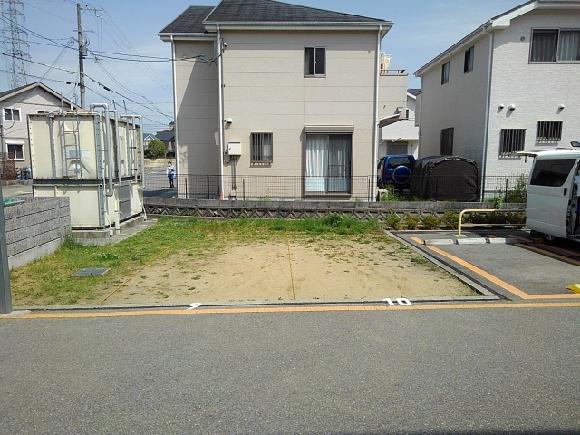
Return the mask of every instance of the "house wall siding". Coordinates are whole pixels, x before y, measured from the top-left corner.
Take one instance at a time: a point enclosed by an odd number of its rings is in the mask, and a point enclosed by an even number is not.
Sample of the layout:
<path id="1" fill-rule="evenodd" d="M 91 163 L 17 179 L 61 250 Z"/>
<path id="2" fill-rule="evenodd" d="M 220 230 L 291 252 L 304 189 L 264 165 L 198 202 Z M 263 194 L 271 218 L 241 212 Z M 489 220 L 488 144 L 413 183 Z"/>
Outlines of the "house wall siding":
<path id="1" fill-rule="evenodd" d="M 2 122 L 6 145 L 12 143 L 23 144 L 24 160 L 15 162 L 17 168 L 30 167 L 31 163 L 27 121 L 27 114 L 36 114 L 38 110 L 51 111 L 59 110 L 62 106 L 62 101 L 44 90 L 37 87 L 27 91 L 16 95 L 4 101 L 0 102 L 0 122 Z M 4 108 L 11 107 L 20 110 L 20 122 L 4 121 Z M 70 106 L 65 105 L 65 110 L 70 110 Z"/>
<path id="2" fill-rule="evenodd" d="M 503 128 L 526 129 L 526 150 L 538 151 L 544 149 L 552 149 L 556 146 L 569 147 L 572 140 L 580 140 L 580 63 L 562 63 L 532 64 L 528 63 L 532 28 L 580 28 L 580 11 L 569 10 L 565 12 L 535 11 L 512 20 L 510 27 L 505 30 L 497 32 L 494 41 L 493 73 L 491 90 L 488 138 L 488 146 L 487 175 L 518 174 L 530 171 L 532 160 L 499 158 L 499 144 L 500 132 Z M 562 141 L 550 146 L 536 144 L 537 121 L 563 121 Z M 508 111 L 507 107 L 511 104 L 516 104 L 516 111 Z M 562 111 L 557 110 L 560 103 L 566 106 Z M 506 105 L 504 110 L 498 110 L 500 104 Z"/>
<path id="3" fill-rule="evenodd" d="M 215 58 L 215 44 L 213 40 L 199 41 L 175 42 L 175 58 L 190 58 L 183 61 L 176 61 L 175 69 L 176 103 L 177 108 L 176 127 L 178 132 L 179 150 L 179 170 L 181 174 L 204 175 L 214 176 L 219 174 L 219 147 L 216 143 L 215 135 L 219 128 L 218 119 L 219 115 L 218 96 L 218 68 L 216 62 L 210 63 L 199 61 L 191 58 L 202 54 L 208 59 Z"/>
<path id="4" fill-rule="evenodd" d="M 441 85 L 441 65 L 449 59 L 443 61 L 433 67 L 422 76 L 422 91 L 420 97 L 420 137 L 419 156 L 424 157 L 440 155 L 440 133 L 442 129 L 454 128 L 453 154 L 475 160 L 481 169 L 485 124 L 485 110 L 487 103 L 487 94 L 489 46 L 490 42 L 488 36 L 483 36 L 474 43 L 474 69 L 468 73 L 464 73 L 464 60 L 465 52 L 469 47 L 461 50 L 450 58 L 450 79 L 448 83 Z"/>
<path id="5" fill-rule="evenodd" d="M 374 158 L 372 154 L 376 49 L 376 31 L 354 32 L 305 32 L 269 31 L 259 32 L 223 31 L 223 37 L 228 46 L 223 58 L 224 96 L 224 119 L 231 118 L 233 122 L 225 131 L 225 142 L 242 142 L 242 153 L 236 168 L 238 175 L 259 175 L 304 176 L 303 164 L 305 139 L 304 130 L 305 125 L 354 125 L 352 169 L 354 176 L 371 175 Z M 271 166 L 253 168 L 250 163 L 250 132 L 273 132 L 273 162 Z M 326 47 L 326 77 L 304 77 L 304 48 L 308 46 Z M 230 175 L 233 167 L 226 159 L 224 174 Z"/>

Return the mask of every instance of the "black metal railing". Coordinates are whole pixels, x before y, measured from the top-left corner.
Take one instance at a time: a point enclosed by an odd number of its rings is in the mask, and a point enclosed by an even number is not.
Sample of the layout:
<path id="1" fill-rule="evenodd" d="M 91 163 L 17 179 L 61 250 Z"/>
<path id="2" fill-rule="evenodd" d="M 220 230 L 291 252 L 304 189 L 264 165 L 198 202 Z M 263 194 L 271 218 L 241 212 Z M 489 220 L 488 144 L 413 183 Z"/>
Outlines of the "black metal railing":
<path id="1" fill-rule="evenodd" d="M 409 186 L 387 185 L 385 189 L 374 189 L 375 182 L 373 176 L 331 177 L 280 176 L 244 175 L 232 176 L 179 174 L 174 181 L 174 188 L 170 188 L 170 181 L 164 173 L 148 174 L 145 179 L 145 196 L 150 197 L 166 197 L 200 199 L 276 200 L 323 200 L 327 199 L 352 200 L 371 202 L 376 200 L 376 195 L 383 201 L 429 200 L 434 198 L 423 197 L 412 191 Z M 482 199 L 479 186 L 471 186 L 476 198 L 486 201 L 499 201 L 507 203 L 522 203 L 526 201 L 527 174 L 503 176 L 486 176 Z M 425 182 L 435 185 L 442 184 L 465 183 L 465 177 L 446 176 L 444 177 L 428 177 Z"/>

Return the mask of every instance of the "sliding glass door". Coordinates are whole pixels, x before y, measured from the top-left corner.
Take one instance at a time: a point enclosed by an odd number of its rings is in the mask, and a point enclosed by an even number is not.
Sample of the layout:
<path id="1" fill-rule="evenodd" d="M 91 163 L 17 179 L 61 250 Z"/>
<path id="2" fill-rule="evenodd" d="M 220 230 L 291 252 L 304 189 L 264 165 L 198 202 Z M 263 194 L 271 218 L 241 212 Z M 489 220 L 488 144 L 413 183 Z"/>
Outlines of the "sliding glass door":
<path id="1" fill-rule="evenodd" d="M 351 189 L 352 134 L 306 134 L 306 158 L 305 181 L 305 190 L 307 194 L 350 193 Z"/>

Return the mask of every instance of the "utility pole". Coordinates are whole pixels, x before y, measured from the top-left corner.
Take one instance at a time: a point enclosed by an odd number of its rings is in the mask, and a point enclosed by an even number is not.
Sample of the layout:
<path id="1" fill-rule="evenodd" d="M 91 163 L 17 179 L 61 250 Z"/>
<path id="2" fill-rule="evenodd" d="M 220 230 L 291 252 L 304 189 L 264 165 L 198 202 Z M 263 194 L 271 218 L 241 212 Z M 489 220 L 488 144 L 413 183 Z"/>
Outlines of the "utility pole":
<path id="1" fill-rule="evenodd" d="M 8 314 L 12 312 L 12 306 L 10 280 L 6 243 L 5 220 L 3 195 L 1 185 L 0 187 L 0 314 Z M 2 154 L 4 151 L 4 136 L 3 125 L 0 124 L 0 143 L 2 147 Z M 3 172 L 4 168 L 0 168 L 0 172 Z"/>
<path id="2" fill-rule="evenodd" d="M 80 3 L 77 3 L 77 38 L 78 42 L 79 62 L 79 84 L 81 100 L 81 108 L 85 108 L 85 95 L 84 74 L 84 70 L 83 61 L 86 55 L 86 47 L 84 35 L 82 27 L 82 8 Z"/>

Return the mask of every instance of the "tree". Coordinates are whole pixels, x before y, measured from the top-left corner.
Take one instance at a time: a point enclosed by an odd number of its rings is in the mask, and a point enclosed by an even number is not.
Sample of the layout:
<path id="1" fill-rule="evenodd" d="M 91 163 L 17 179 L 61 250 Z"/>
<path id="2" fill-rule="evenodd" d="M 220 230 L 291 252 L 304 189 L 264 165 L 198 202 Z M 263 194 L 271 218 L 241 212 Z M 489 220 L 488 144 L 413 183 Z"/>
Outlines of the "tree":
<path id="1" fill-rule="evenodd" d="M 153 139 L 155 140 L 150 141 L 146 150 L 145 151 L 145 157 L 152 159 L 162 158 L 165 157 L 166 151 L 166 146 L 164 142 L 158 139 Z"/>

